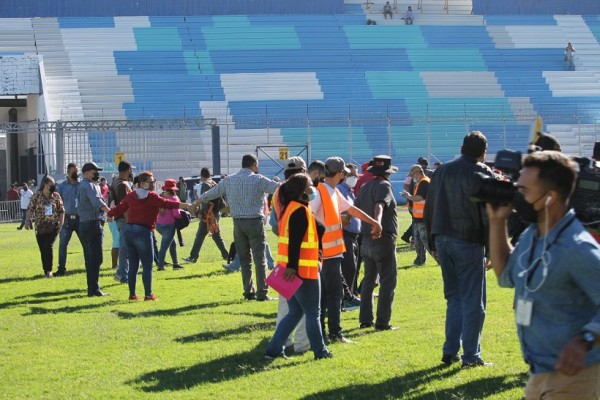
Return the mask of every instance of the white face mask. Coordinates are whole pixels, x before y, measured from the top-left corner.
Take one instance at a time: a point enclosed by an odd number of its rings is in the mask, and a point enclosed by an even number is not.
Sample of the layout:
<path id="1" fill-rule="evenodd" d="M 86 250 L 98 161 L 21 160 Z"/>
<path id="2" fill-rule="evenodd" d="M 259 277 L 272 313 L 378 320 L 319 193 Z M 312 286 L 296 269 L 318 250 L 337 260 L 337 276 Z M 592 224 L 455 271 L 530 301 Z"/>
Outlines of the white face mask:
<path id="1" fill-rule="evenodd" d="M 351 176 L 347 178 L 345 182 L 351 188 L 355 187 L 356 184 L 358 179 L 356 176 Z"/>

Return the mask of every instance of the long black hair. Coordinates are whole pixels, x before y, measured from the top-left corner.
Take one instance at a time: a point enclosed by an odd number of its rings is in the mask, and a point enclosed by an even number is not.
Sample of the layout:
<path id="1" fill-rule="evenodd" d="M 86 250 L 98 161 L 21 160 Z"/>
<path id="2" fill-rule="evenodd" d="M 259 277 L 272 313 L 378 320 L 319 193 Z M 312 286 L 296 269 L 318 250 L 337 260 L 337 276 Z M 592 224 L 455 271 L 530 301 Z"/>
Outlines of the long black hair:
<path id="1" fill-rule="evenodd" d="M 310 181 L 310 179 L 308 175 L 301 173 L 292 175 L 280 188 L 279 191 L 280 200 L 283 206 L 281 213 L 282 215 L 288 204 L 292 201 L 307 201 L 307 198 L 304 196 L 306 188 Z"/>

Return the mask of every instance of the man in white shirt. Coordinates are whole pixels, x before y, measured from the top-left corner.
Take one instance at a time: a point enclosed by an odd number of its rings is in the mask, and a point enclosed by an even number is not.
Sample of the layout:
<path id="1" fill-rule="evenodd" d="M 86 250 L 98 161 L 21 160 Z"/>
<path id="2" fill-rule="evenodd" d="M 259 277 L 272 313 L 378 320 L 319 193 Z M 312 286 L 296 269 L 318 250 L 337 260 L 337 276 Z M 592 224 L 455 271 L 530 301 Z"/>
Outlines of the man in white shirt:
<path id="1" fill-rule="evenodd" d="M 28 187 L 27 183 L 23 183 L 22 187 L 23 188 L 19 190 L 20 204 L 22 214 L 21 225 L 16 229 L 21 230 L 25 224 L 26 218 L 26 212 L 33 193 Z"/>

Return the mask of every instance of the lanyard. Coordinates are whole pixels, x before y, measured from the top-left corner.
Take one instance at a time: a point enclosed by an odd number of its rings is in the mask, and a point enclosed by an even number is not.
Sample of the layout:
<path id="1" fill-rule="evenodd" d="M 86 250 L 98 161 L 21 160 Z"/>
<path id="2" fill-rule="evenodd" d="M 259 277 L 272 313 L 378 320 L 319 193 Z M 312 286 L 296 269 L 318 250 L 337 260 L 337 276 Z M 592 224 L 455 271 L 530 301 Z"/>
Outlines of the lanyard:
<path id="1" fill-rule="evenodd" d="M 525 270 L 525 289 L 528 291 L 537 291 L 541 286 L 544 282 L 546 277 L 547 271 L 547 264 L 544 265 L 545 273 L 542 281 L 535 290 L 530 290 L 529 285 L 534 274 L 540 264 L 543 260 L 544 254 L 557 242 L 559 238 L 562 234 L 574 221 L 577 217 L 573 217 L 570 221 L 566 223 L 559 231 L 553 241 L 546 247 L 542 250 L 542 254 L 539 258 L 534 261 L 533 260 L 535 249 L 535 243 L 532 243 L 529 255 L 528 262 L 531 267 Z M 532 242 L 536 239 L 532 236 Z"/>

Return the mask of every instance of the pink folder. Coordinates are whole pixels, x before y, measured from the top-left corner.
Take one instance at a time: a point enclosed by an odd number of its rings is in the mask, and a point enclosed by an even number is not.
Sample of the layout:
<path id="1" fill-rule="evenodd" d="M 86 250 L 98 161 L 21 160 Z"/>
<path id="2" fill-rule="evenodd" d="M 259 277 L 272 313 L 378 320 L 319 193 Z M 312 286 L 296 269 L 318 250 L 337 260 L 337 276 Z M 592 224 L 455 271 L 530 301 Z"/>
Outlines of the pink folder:
<path id="1" fill-rule="evenodd" d="M 266 279 L 266 283 L 275 290 L 281 295 L 288 300 L 292 298 L 294 294 L 301 285 L 303 280 L 296 275 L 292 281 L 287 281 L 283 279 L 283 275 L 285 270 L 285 266 L 277 265 Z"/>

